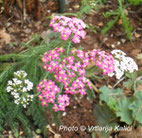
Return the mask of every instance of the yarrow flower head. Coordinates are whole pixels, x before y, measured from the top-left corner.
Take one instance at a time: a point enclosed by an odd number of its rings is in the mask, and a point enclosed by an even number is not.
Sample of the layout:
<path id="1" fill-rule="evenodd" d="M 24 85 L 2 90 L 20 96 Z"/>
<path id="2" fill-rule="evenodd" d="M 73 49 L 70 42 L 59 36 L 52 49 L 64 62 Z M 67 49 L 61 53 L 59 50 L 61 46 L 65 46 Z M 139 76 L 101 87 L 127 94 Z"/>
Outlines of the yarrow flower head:
<path id="1" fill-rule="evenodd" d="M 55 82 L 51 80 L 47 81 L 48 80 L 44 80 L 40 82 L 37 87 L 37 92 L 40 92 L 40 95 L 38 97 L 41 102 L 42 106 L 48 106 L 48 104 L 52 104 L 53 109 L 55 112 L 60 111 L 65 111 L 65 107 L 69 105 L 69 97 L 66 95 L 61 95 L 59 94 L 60 90 L 60 88 L 59 87 L 55 85 Z M 56 99 L 57 95 L 59 95 L 58 98 L 57 97 Z"/>
<path id="2" fill-rule="evenodd" d="M 28 93 L 33 89 L 33 83 L 26 78 L 27 77 L 27 73 L 25 71 L 21 70 L 20 71 L 14 72 L 15 79 L 14 77 L 13 79 L 8 81 L 7 88 L 6 87 L 7 92 L 8 92 L 12 93 L 10 94 L 13 95 L 14 99 L 14 103 L 17 104 L 22 104 L 22 105 L 25 109 L 33 99 L 34 97 L 34 95 Z"/>
<path id="3" fill-rule="evenodd" d="M 88 52 L 88 53 L 90 61 L 91 63 L 92 61 L 95 65 L 96 66 L 103 70 L 103 74 L 106 75 L 112 73 L 114 70 L 114 60 L 111 54 L 108 53 L 104 51 L 100 51 L 100 50 L 95 49 Z"/>
<path id="4" fill-rule="evenodd" d="M 80 39 L 83 38 L 81 39 L 85 39 L 86 33 L 84 30 L 86 26 L 84 22 L 80 19 L 74 18 L 75 17 L 71 18 L 63 16 L 54 16 L 50 22 L 49 27 L 53 27 L 53 31 L 56 32 L 60 33 L 61 35 L 61 39 L 64 40 L 68 40 L 69 38 L 70 37 L 71 37 L 73 42 L 76 43 L 80 43 Z"/>
<path id="5" fill-rule="evenodd" d="M 120 50 L 115 50 L 111 51 L 112 56 L 113 54 L 114 59 L 114 63 L 115 71 L 112 73 L 108 75 L 111 76 L 115 75 L 117 79 L 121 79 L 121 77 L 126 73 L 124 72 L 132 73 L 133 73 L 133 72 L 138 70 L 138 67 L 136 63 L 131 57 L 127 57 L 125 52 L 124 52 Z"/>
<path id="6" fill-rule="evenodd" d="M 69 99 L 68 95 L 64 94 L 63 95 L 59 95 L 57 100 L 57 104 L 54 104 L 53 109 L 55 112 L 60 111 L 65 111 L 65 107 L 69 105 L 71 103 L 69 101 L 70 97 Z"/>
<path id="7" fill-rule="evenodd" d="M 48 106 L 48 104 L 52 104 L 53 106 L 52 107 L 54 111 L 64 111 L 65 107 L 69 105 L 69 99 L 68 95 L 71 94 L 71 95 L 76 94 L 85 95 L 87 92 L 87 87 L 92 90 L 92 85 L 89 79 L 86 78 L 86 69 L 93 61 L 93 66 L 97 66 L 98 68 L 102 69 L 103 73 L 103 75 L 108 75 L 112 74 L 115 70 L 115 62 L 114 57 L 110 54 L 104 51 L 97 50 L 95 49 L 88 52 L 85 52 L 81 50 L 73 49 L 71 50 L 69 54 L 67 54 L 64 48 L 56 48 L 54 49 L 49 51 L 45 53 L 42 59 L 41 59 L 43 63 L 43 69 L 44 69 L 52 74 L 49 74 L 54 77 L 55 83 L 51 80 L 47 81 L 46 79 L 42 81 L 38 84 L 37 91 L 40 92 L 39 99 L 40 100 L 42 105 L 44 106 Z M 63 87 L 63 91 L 61 93 L 60 90 L 56 85 L 55 82 L 59 84 L 60 83 L 62 83 Z M 123 57 L 121 56 L 126 54 L 124 52 L 120 57 Z"/>
<path id="8" fill-rule="evenodd" d="M 65 93 L 75 94 L 76 93 L 86 94 L 86 90 L 85 87 L 88 86 L 91 90 L 91 85 L 85 76 L 86 72 L 85 73 L 85 68 L 88 64 L 89 65 L 89 55 L 81 50 L 75 50 L 77 49 L 71 50 L 71 51 L 69 56 L 66 55 L 65 50 L 66 49 L 60 48 L 56 48 L 46 53 L 45 53 L 42 59 L 43 64 L 44 62 L 43 69 L 45 69 L 47 71 L 51 72 L 49 73 L 54 73 L 54 77 L 56 81 L 63 83 L 65 91 Z M 74 83 L 79 84 L 77 88 L 72 86 Z M 79 92 L 79 90 L 81 91 L 81 88 L 84 92 Z M 83 88 L 82 86 L 83 83 Z M 84 81 L 85 80 L 87 81 Z"/>
<path id="9" fill-rule="evenodd" d="M 61 48 L 56 48 L 54 49 L 49 51 L 45 53 L 42 59 L 41 59 L 44 64 L 43 65 L 43 69 L 44 69 L 49 72 L 50 72 L 56 82 L 61 83 L 62 83 L 63 87 L 63 91 L 61 96 L 61 94 L 59 94 L 60 90 L 55 84 L 56 83 L 51 80 L 47 81 L 48 80 L 44 80 L 39 83 L 37 87 L 37 92 L 40 92 L 39 99 L 40 100 L 42 105 L 44 106 L 48 106 L 48 104 L 52 104 L 53 106 L 53 110 L 56 111 L 65 111 L 65 107 L 69 105 L 69 94 L 77 94 L 85 95 L 87 90 L 86 88 L 92 89 L 92 87 L 90 81 L 85 76 L 86 73 L 85 68 L 88 64 L 89 66 L 89 58 L 88 53 L 84 52 L 85 51 L 75 49 L 71 50 L 70 54 L 68 55 L 66 54 L 65 49 Z"/>
<path id="10" fill-rule="evenodd" d="M 44 80 L 40 82 L 37 87 L 37 92 L 41 92 L 41 93 L 38 97 L 40 98 L 38 99 L 42 101 L 42 105 L 45 106 L 49 105 L 46 103 L 54 103 L 56 98 L 56 94 L 60 92 L 60 89 L 54 84 L 56 83 L 51 80 L 50 79 L 47 83 L 47 80 Z"/>

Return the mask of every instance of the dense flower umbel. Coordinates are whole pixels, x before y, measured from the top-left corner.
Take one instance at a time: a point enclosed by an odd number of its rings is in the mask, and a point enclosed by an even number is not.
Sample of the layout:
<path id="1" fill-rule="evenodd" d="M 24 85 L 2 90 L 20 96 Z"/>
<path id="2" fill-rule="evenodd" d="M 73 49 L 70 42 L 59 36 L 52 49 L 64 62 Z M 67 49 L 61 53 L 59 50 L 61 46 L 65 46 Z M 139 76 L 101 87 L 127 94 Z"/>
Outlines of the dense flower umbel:
<path id="1" fill-rule="evenodd" d="M 27 73 L 25 71 L 21 70 L 21 71 L 14 72 L 15 79 L 14 77 L 13 79 L 8 81 L 7 87 L 6 91 L 11 93 L 12 96 L 13 94 L 14 99 L 14 103 L 17 104 L 22 104 L 22 105 L 25 109 L 28 104 L 29 106 L 30 101 L 32 101 L 34 96 L 28 93 L 29 92 L 33 89 L 33 83 L 27 79 L 26 80 Z"/>
<path id="2" fill-rule="evenodd" d="M 53 105 L 53 110 L 56 111 L 65 111 L 65 107 L 69 105 L 69 98 L 68 96 L 64 94 L 65 95 L 60 95 L 60 93 L 57 99 L 56 96 L 57 98 L 57 93 L 61 92 L 60 91 L 60 88 L 56 86 L 54 81 L 50 80 L 49 81 L 45 80 L 44 80 L 40 82 L 37 87 L 37 92 L 40 92 L 40 95 L 38 96 L 40 101 L 41 101 L 42 106 L 48 106 L 49 103 L 52 103 Z"/>
<path id="3" fill-rule="evenodd" d="M 71 99 L 67 96 L 69 95 L 64 94 L 63 95 L 59 95 L 58 98 L 57 103 L 59 104 L 54 104 L 53 108 L 55 112 L 56 111 L 65 111 L 65 107 L 69 105 L 70 104 L 69 99 Z"/>
<path id="4" fill-rule="evenodd" d="M 44 106 L 45 106 L 49 105 L 46 103 L 54 103 L 56 98 L 56 94 L 60 92 L 60 88 L 59 88 L 54 84 L 56 83 L 50 80 L 47 82 L 47 80 L 44 80 L 40 82 L 37 87 L 37 92 L 41 92 L 39 96 L 38 95 L 40 102 L 41 100 L 41 104 Z"/>
<path id="5" fill-rule="evenodd" d="M 111 51 L 111 53 L 112 54 L 114 58 L 114 61 L 115 71 L 112 73 L 108 75 L 111 76 L 115 75 L 117 79 L 119 79 L 123 76 L 125 72 L 133 73 L 134 71 L 138 70 L 138 67 L 136 63 L 132 58 L 128 57 L 126 57 L 126 53 L 122 52 L 124 51 L 118 50 L 115 50 Z"/>
<path id="6" fill-rule="evenodd" d="M 47 106 L 49 102 L 53 104 L 53 109 L 56 111 L 64 111 L 66 106 L 68 106 L 69 102 L 69 99 L 68 94 L 76 94 L 78 93 L 82 95 L 85 95 L 87 91 L 86 89 L 88 86 L 91 90 L 92 89 L 90 81 L 85 77 L 86 73 L 86 68 L 89 64 L 93 62 L 93 66 L 97 66 L 98 68 L 102 69 L 103 73 L 103 75 L 108 75 L 113 74 L 114 71 L 115 73 L 115 61 L 112 55 L 104 51 L 97 50 L 95 49 L 91 51 L 87 52 L 85 52 L 81 50 L 73 49 L 68 56 L 63 48 L 56 48 L 54 49 L 49 51 L 45 53 L 42 59 L 43 64 L 44 62 L 43 69 L 53 74 L 54 78 L 55 81 L 63 84 L 63 94 L 66 94 L 66 96 L 61 95 L 56 97 L 57 93 L 59 93 L 59 88 L 55 90 L 53 90 L 56 85 L 55 86 L 55 82 L 43 80 L 38 86 L 37 91 L 42 93 L 38 96 L 41 101 L 43 106 Z M 61 103 L 60 103 L 58 99 L 60 97 L 66 97 L 63 101 L 65 102 Z M 49 90 L 49 84 L 50 82 L 53 86 Z M 51 97 L 52 94 L 52 99 Z"/>
<path id="7" fill-rule="evenodd" d="M 92 88 L 89 80 L 83 76 L 84 77 L 79 77 L 75 80 L 72 82 L 71 86 L 68 86 L 70 87 L 65 86 L 65 93 L 74 94 L 78 93 L 78 91 L 81 95 L 85 95 L 86 93 L 86 89 L 85 84 L 89 86 L 90 90 Z"/>
<path id="8" fill-rule="evenodd" d="M 112 73 L 114 70 L 114 60 L 112 55 L 104 51 L 102 51 L 94 49 L 95 50 L 92 50 L 88 52 L 89 58 L 91 62 L 93 61 L 97 67 L 101 68 L 103 71 L 103 75 L 106 75 Z"/>
<path id="9" fill-rule="evenodd" d="M 51 21 L 49 26 L 52 27 L 53 27 L 54 32 L 59 32 L 61 35 L 61 39 L 64 40 L 68 40 L 69 37 L 72 37 L 72 41 L 75 43 L 80 43 L 80 38 L 84 39 L 86 35 L 86 31 L 85 33 L 84 28 L 86 27 L 85 23 L 81 20 L 76 18 L 71 18 L 63 16 L 54 16 Z"/>
<path id="10" fill-rule="evenodd" d="M 56 96 L 59 92 L 60 90 L 56 88 L 59 91 L 53 90 L 55 86 L 56 87 L 57 87 L 53 81 L 49 80 L 48 82 L 45 80 L 41 81 L 38 86 L 37 89 L 38 92 L 42 92 L 41 93 L 39 96 L 39 101 L 40 99 L 43 106 L 47 106 L 49 102 L 53 104 L 53 110 L 56 111 L 64 111 L 66 106 L 70 105 L 69 104 L 69 99 L 68 94 L 73 94 L 80 93 L 81 95 L 85 95 L 86 93 L 86 87 L 88 87 L 91 89 L 92 89 L 90 81 L 85 77 L 85 68 L 89 63 L 89 55 L 81 50 L 72 50 L 68 57 L 66 53 L 65 54 L 65 49 L 61 48 L 56 48 L 54 49 L 49 51 L 45 53 L 42 59 L 43 64 L 44 62 L 43 69 L 53 74 L 54 76 L 55 81 L 63 84 L 63 86 L 64 94 L 62 95 Z M 49 89 L 50 87 L 49 83 L 53 84 L 52 85 L 51 89 Z M 52 98 L 50 97 L 52 94 Z M 46 95 L 47 93 L 47 96 L 43 96 Z M 57 96 L 57 100 L 56 98 Z"/>
<path id="11" fill-rule="evenodd" d="M 88 79 L 86 78 L 85 77 L 85 68 L 89 63 L 89 55 L 81 50 L 72 50 L 70 55 L 67 57 L 63 48 L 56 48 L 46 53 L 45 53 L 42 59 L 43 64 L 44 62 L 43 69 L 45 69 L 47 71 L 51 72 L 49 73 L 54 73 L 54 77 L 56 81 L 61 82 L 62 82 L 65 90 L 65 93 L 69 93 L 72 94 L 77 93 L 86 94 L 86 90 L 85 88 L 87 84 L 91 90 L 91 85 Z M 78 86 L 78 88 L 71 86 L 76 83 Z M 83 91 L 85 92 L 82 92 Z"/>

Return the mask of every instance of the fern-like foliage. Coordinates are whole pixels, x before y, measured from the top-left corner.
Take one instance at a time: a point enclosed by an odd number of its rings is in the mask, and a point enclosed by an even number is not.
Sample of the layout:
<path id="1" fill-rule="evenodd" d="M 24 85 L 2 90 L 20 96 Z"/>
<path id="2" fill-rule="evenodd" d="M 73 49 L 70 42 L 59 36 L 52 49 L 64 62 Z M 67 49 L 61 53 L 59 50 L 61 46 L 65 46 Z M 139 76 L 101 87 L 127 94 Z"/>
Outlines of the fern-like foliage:
<path id="1" fill-rule="evenodd" d="M 46 128 L 48 123 L 47 120 L 48 119 L 46 115 L 46 110 L 42 107 L 41 107 L 39 102 L 38 104 L 38 100 L 34 100 L 28 109 L 27 114 L 33 117 L 32 120 L 33 118 L 33 123 L 34 123 L 36 127 L 37 125 L 39 129 L 40 128 L 45 136 L 46 136 Z"/>
<path id="2" fill-rule="evenodd" d="M 125 14 L 123 6 L 122 7 L 123 1 L 122 0 L 118 0 L 119 6 L 120 15 L 122 20 L 122 25 L 125 31 L 127 36 L 130 40 L 131 42 L 132 40 L 132 26 L 130 26 L 130 22 L 129 21 L 127 18 L 126 14 Z"/>
<path id="3" fill-rule="evenodd" d="M 108 32 L 115 24 L 120 18 L 122 21 L 122 25 L 129 40 L 132 42 L 132 26 L 131 26 L 126 14 L 125 11 L 126 6 L 124 4 L 124 0 L 118 0 L 119 7 L 115 10 L 113 11 L 111 11 L 104 13 L 104 16 L 107 18 L 111 16 L 115 17 L 114 18 L 108 22 L 106 26 L 102 29 L 102 34 L 104 34 Z"/>
<path id="4" fill-rule="evenodd" d="M 47 45 L 44 41 L 40 41 L 40 43 L 39 42 L 39 36 L 35 36 L 37 37 L 34 37 L 26 43 L 21 44 L 27 48 L 27 49 L 19 53 L 0 55 L 0 135 L 2 135 L 2 131 L 7 128 L 10 128 L 13 132 L 15 136 L 15 137 L 19 137 L 18 132 L 20 127 L 23 127 L 22 128 L 25 133 L 27 138 L 33 138 L 32 132 L 35 127 L 37 128 L 37 127 L 41 129 L 45 137 L 46 137 L 46 129 L 48 124 L 45 109 L 41 106 L 36 97 L 35 98 L 33 102 L 29 105 L 28 109 L 24 109 L 19 105 L 14 104 L 13 99 L 13 97 L 8 93 L 6 91 L 7 82 L 12 78 L 13 78 L 13 72 L 17 71 L 18 70 L 25 70 L 28 74 L 28 79 L 32 81 L 34 84 L 33 94 L 37 94 L 36 90 L 36 86 L 39 82 L 39 81 L 45 77 L 47 73 L 42 68 L 41 62 L 41 58 L 45 52 L 59 46 L 63 45 L 62 41 L 58 38 L 52 41 L 51 42 L 51 43 Z M 34 43 L 39 43 L 36 47 L 31 45 Z"/>

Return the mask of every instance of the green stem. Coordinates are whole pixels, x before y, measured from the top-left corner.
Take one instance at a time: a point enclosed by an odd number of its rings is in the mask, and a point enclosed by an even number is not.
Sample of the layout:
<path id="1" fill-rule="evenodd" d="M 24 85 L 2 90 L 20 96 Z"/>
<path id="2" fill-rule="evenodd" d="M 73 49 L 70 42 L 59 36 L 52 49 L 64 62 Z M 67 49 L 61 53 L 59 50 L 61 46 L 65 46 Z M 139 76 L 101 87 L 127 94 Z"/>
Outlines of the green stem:
<path id="1" fill-rule="evenodd" d="M 50 72 L 47 72 L 44 78 L 45 80 L 47 78 Z"/>
<path id="2" fill-rule="evenodd" d="M 70 52 L 71 46 L 71 42 L 73 41 L 69 41 L 68 47 L 67 50 L 67 55 L 68 57 Z"/>
<path id="3" fill-rule="evenodd" d="M 35 94 L 34 97 L 36 97 L 41 93 L 39 92 Z"/>
<path id="4" fill-rule="evenodd" d="M 60 87 L 60 94 L 62 92 L 63 88 L 63 84 L 61 82 Z"/>

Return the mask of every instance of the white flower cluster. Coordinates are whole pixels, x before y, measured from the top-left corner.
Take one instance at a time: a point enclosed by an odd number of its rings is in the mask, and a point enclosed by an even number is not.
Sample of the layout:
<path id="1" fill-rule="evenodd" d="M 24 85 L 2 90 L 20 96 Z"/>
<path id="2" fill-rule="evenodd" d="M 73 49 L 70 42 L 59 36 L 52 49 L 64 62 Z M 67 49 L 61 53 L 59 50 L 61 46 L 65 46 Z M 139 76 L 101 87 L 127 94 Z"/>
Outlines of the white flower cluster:
<path id="1" fill-rule="evenodd" d="M 26 80 L 27 73 L 25 71 L 21 70 L 21 71 L 14 72 L 15 79 L 14 77 L 13 79 L 8 81 L 7 88 L 6 87 L 7 92 L 8 92 L 12 93 L 10 94 L 13 95 L 14 99 L 14 103 L 17 104 L 22 104 L 22 105 L 25 109 L 33 99 L 34 97 L 35 96 L 28 93 L 29 92 L 33 89 L 33 83 L 27 79 Z"/>
<path id="2" fill-rule="evenodd" d="M 16 77 L 21 77 L 25 78 L 27 75 L 27 73 L 25 71 L 21 70 L 20 71 L 14 72 L 14 75 L 18 76 Z"/>
<path id="3" fill-rule="evenodd" d="M 108 75 L 111 76 L 115 75 L 117 79 L 121 79 L 121 78 L 124 74 L 126 72 L 132 73 L 136 70 L 138 70 L 138 67 L 135 61 L 131 58 L 126 56 L 126 53 L 122 52 L 124 51 L 118 50 L 115 50 L 111 51 L 111 53 L 112 54 L 114 58 L 114 61 L 115 71 L 111 74 Z"/>

